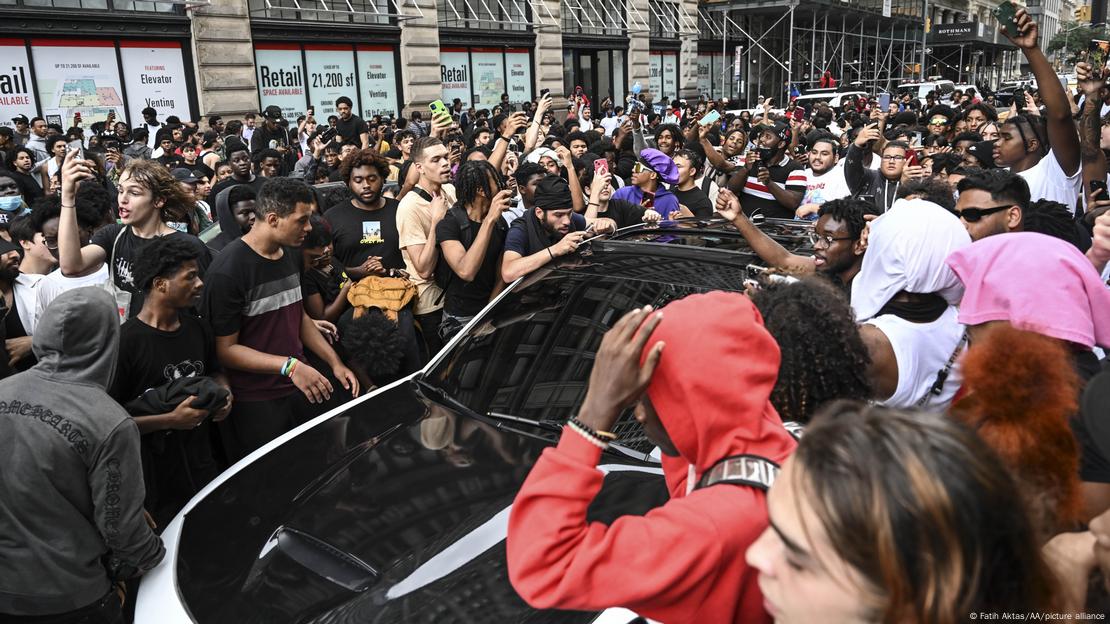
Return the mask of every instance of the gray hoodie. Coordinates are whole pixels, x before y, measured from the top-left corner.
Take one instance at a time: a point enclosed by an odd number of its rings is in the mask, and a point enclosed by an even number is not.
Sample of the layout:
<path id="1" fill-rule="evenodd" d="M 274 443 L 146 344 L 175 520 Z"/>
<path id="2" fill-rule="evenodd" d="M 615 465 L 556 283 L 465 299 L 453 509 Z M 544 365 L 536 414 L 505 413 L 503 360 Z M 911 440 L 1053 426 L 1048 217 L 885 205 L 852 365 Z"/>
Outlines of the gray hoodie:
<path id="1" fill-rule="evenodd" d="M 89 605 L 108 593 L 111 579 L 127 578 L 152 568 L 165 554 L 161 540 L 145 522 L 142 508 L 144 496 L 138 429 L 127 413 L 106 392 L 115 371 L 120 327 L 113 299 L 101 288 L 85 287 L 62 293 L 42 314 L 33 339 L 33 351 L 39 362 L 29 370 L 0 381 L 0 521 L 0 614 L 38 615 L 68 612 Z"/>

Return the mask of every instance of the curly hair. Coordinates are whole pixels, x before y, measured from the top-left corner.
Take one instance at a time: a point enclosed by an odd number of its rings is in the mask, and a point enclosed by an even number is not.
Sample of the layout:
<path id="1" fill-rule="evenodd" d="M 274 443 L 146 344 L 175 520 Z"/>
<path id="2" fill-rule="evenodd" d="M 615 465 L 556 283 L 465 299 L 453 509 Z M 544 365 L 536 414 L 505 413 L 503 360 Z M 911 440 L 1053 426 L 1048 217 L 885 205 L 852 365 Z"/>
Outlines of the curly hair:
<path id="1" fill-rule="evenodd" d="M 134 264 L 133 273 L 136 286 L 142 291 L 149 291 L 155 278 L 170 278 L 179 271 L 186 262 L 191 260 L 195 261 L 199 258 L 199 253 L 196 247 L 181 237 L 171 236 L 164 236 L 155 238 L 143 247 Z"/>
<path id="2" fill-rule="evenodd" d="M 1070 212 L 1064 204 L 1046 199 L 1040 199 L 1032 202 L 1022 211 L 1022 225 L 1024 231 L 1042 233 L 1066 241 L 1082 251 L 1079 230 Z"/>
<path id="3" fill-rule="evenodd" d="M 829 201 L 821 205 L 818 212 L 819 217 L 829 215 L 834 219 L 844 222 L 848 226 L 849 234 L 854 240 L 859 238 L 866 224 L 865 215 L 878 213 L 876 207 L 870 202 L 853 198 L 842 198 Z"/>
<path id="4" fill-rule="evenodd" d="M 1080 517 L 1079 448 L 1067 420 L 1077 409 L 1080 383 L 1065 342 L 1003 324 L 987 329 L 975 338 L 963 359 L 964 384 L 969 394 L 954 406 L 950 414 L 973 428 L 983 440 L 1001 456 L 1019 484 L 1018 488 L 1033 514 L 1038 530 L 1045 541 L 1060 531 L 1072 530 Z"/>
<path id="5" fill-rule="evenodd" d="M 344 181 L 350 182 L 351 173 L 354 169 L 362 167 L 371 167 L 377 170 L 379 174 L 383 179 L 388 177 L 390 171 L 388 162 L 374 150 L 368 148 L 351 151 L 339 164 L 339 170 Z"/>
<path id="6" fill-rule="evenodd" d="M 143 187 L 151 191 L 154 202 L 162 200 L 161 218 L 162 222 L 188 222 L 189 216 L 196 204 L 195 199 L 187 193 L 170 173 L 168 169 L 156 161 L 139 159 L 132 159 L 124 168 L 121 174 L 121 178 L 126 177 L 137 182 Z"/>
<path id="7" fill-rule="evenodd" d="M 366 313 L 356 319 L 351 315 L 345 315 L 340 330 L 340 342 L 347 356 L 347 362 L 360 369 L 378 385 L 383 385 L 392 381 L 398 376 L 405 351 L 405 340 L 401 333 L 397 324 L 388 318 L 378 308 L 369 308 Z"/>
<path id="8" fill-rule="evenodd" d="M 784 420 L 806 424 L 820 407 L 836 399 L 867 399 L 872 393 L 866 372 L 870 364 L 870 357 L 860 335 L 846 297 L 827 280 L 817 277 L 808 277 L 791 284 L 768 283 L 753 294 L 752 300 L 764 318 L 765 327 L 780 346 L 782 356 L 779 375 L 770 398 L 772 404 Z"/>

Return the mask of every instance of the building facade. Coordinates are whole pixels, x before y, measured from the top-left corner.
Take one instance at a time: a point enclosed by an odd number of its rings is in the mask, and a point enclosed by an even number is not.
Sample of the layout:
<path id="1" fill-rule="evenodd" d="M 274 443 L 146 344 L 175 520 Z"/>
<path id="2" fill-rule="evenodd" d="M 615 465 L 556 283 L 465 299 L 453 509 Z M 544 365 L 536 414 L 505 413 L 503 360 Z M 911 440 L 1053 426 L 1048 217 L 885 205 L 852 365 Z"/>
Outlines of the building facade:
<path id="1" fill-rule="evenodd" d="M 117 118 L 139 123 L 143 107 L 153 106 L 162 118 L 198 119 L 211 114 L 234 116 L 276 105 L 291 119 L 312 107 L 320 118 L 334 112 L 334 99 L 345 94 L 363 116 L 425 110 L 432 100 L 459 100 L 466 106 L 492 108 L 506 92 L 513 104 L 532 99 L 548 88 L 560 103 L 580 85 L 595 104 L 607 96 L 621 101 L 635 82 L 656 101 L 697 96 L 696 0 L 229 0 L 0 0 L 0 50 L 10 81 L 0 80 L 0 122 L 8 126 L 15 115 L 42 116 L 67 128 L 77 112 L 86 127 L 115 111 Z"/>

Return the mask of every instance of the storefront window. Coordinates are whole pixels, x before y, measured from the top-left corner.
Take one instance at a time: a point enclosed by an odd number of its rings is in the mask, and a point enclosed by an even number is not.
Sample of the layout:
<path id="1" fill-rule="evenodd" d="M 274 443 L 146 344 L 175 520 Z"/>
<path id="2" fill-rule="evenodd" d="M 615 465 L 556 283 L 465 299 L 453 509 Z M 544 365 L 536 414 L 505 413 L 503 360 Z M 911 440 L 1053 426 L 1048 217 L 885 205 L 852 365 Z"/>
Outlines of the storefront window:
<path id="1" fill-rule="evenodd" d="M 498 2 L 490 2 L 486 0 L 439 0 L 437 7 L 438 24 L 442 28 L 449 28 L 473 30 L 506 30 L 527 31 L 531 30 L 531 7 L 522 0 L 502 0 Z"/>
<path id="2" fill-rule="evenodd" d="M 306 20 L 316 22 L 323 22 L 377 25 L 391 25 L 396 22 L 392 16 L 401 13 L 395 0 L 345 0 L 340 3 L 331 3 L 326 0 L 264 0 L 249 0 L 248 4 L 252 17 L 279 20 Z"/>
<path id="3" fill-rule="evenodd" d="M 466 106 L 474 106 L 478 108 L 491 108 L 500 103 L 502 93 L 508 93 L 510 102 L 516 104 L 532 99 L 532 80 L 531 57 L 529 50 L 524 48 L 442 48 L 440 53 L 442 98 L 449 106 L 456 97 Z"/>
<path id="4" fill-rule="evenodd" d="M 254 46 L 261 108 L 273 105 L 281 107 L 285 119 L 294 120 L 312 106 L 318 121 L 336 113 L 335 100 L 342 96 L 351 98 L 356 114 L 367 118 L 376 114 L 395 115 L 400 110 L 395 49 L 391 46 L 336 44 L 308 44 L 259 42 Z"/>
<path id="5" fill-rule="evenodd" d="M 180 4 L 173 4 L 166 2 L 157 2 L 141 0 L 0 0 L 0 6 L 6 6 L 34 8 L 69 9 L 104 11 L 164 13 L 184 15 L 184 6 Z"/>
<path id="6" fill-rule="evenodd" d="M 74 124 L 74 116 L 79 113 L 85 126 L 104 121 L 113 111 L 119 121 L 141 120 L 141 110 L 149 106 L 155 108 L 161 118 L 174 115 L 184 119 L 193 119 L 188 83 L 190 72 L 187 68 L 181 43 L 172 41 L 144 41 L 24 39 L 0 39 L 0 57 L 5 59 L 5 93 L 0 99 L 0 119 L 9 120 L 17 115 L 38 116 L 67 128 Z M 31 68 L 31 60 L 34 64 L 34 77 Z"/>

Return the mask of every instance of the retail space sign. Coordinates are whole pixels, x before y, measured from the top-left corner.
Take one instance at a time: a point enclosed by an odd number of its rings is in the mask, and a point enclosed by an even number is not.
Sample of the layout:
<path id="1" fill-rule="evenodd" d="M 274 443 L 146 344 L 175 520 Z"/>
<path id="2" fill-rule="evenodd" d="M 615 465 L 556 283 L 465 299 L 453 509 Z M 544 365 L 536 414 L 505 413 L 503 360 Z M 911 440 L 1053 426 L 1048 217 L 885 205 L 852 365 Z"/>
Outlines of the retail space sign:
<path id="1" fill-rule="evenodd" d="M 651 93 L 652 102 L 663 99 L 662 92 L 663 85 L 662 82 L 662 56 L 658 53 L 651 53 L 649 56 L 649 82 L 648 87 Z"/>
<path id="2" fill-rule="evenodd" d="M 258 43 L 255 49 L 256 65 L 261 109 L 275 105 L 282 109 L 285 119 L 294 120 L 305 112 L 306 104 L 305 74 L 302 54 L 299 44 Z"/>
<path id="3" fill-rule="evenodd" d="M 24 114 L 29 120 L 37 115 L 36 95 L 32 88 L 31 71 L 24 40 L 20 39 L 0 39 L 0 56 L 4 61 L 0 66 L 0 127 L 14 127 L 12 118 Z"/>
<path id="4" fill-rule="evenodd" d="M 126 118 L 120 74 L 116 56 L 116 44 L 112 41 L 88 40 L 62 40 L 32 39 L 31 43 L 36 72 L 38 97 L 44 118 L 50 123 L 57 123 L 65 129 L 73 125 L 74 114 L 80 112 L 83 127 L 106 120 L 109 112 L 115 112 L 118 120 Z"/>
<path id="5" fill-rule="evenodd" d="M 474 79 L 473 84 L 474 97 L 480 108 L 492 108 L 500 103 L 502 94 L 505 90 L 504 53 L 499 49 L 491 49 L 473 48 L 471 52 Z"/>
<path id="6" fill-rule="evenodd" d="M 711 69 L 711 60 L 712 56 L 708 54 L 698 54 L 697 61 L 697 87 L 699 94 L 709 96 L 712 90 Z"/>
<path id="7" fill-rule="evenodd" d="M 310 103 L 315 109 L 315 115 L 318 120 L 325 120 L 329 115 L 337 114 L 335 100 L 344 95 L 352 100 L 354 112 L 360 110 L 358 88 L 356 82 L 354 53 L 349 45 L 309 44 L 304 47 Z"/>
<path id="8" fill-rule="evenodd" d="M 187 76 L 180 43 L 174 42 L 120 41 L 120 57 L 127 94 L 127 103 L 131 120 L 142 120 L 141 111 L 149 106 L 158 112 L 159 120 L 173 115 L 187 121 L 191 116 L 187 83 Z"/>
<path id="9" fill-rule="evenodd" d="M 365 46 L 359 45 L 356 52 L 361 96 L 361 115 L 367 119 L 374 115 L 391 116 L 398 114 L 399 109 L 397 100 L 396 89 L 394 53 L 393 48 L 386 46 Z"/>
<path id="10" fill-rule="evenodd" d="M 677 82 L 678 68 L 678 58 L 677 53 L 663 53 L 662 58 L 663 90 L 664 96 L 667 100 L 677 98 L 678 94 Z"/>
<path id="11" fill-rule="evenodd" d="M 454 98 L 459 98 L 466 108 L 473 104 L 471 88 L 471 80 L 469 62 L 469 55 L 466 49 L 444 48 L 440 52 L 442 99 L 449 108 Z"/>
<path id="12" fill-rule="evenodd" d="M 523 103 L 532 99 L 532 80 L 530 55 L 527 50 L 507 50 L 505 54 L 505 62 L 508 77 L 507 90 L 511 103 Z"/>

